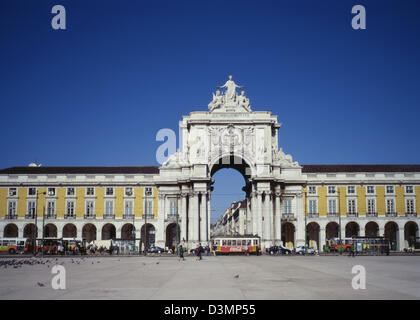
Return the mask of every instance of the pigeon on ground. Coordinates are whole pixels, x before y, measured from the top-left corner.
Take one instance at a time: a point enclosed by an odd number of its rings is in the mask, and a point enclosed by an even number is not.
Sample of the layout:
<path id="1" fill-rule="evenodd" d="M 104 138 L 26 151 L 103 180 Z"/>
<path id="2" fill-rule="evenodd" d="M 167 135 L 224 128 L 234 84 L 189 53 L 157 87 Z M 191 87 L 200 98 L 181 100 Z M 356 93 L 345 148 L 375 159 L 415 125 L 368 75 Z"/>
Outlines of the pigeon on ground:
<path id="1" fill-rule="evenodd" d="M 235 278 L 239 278 L 239 274 L 238 274 L 233 277 Z"/>
<path id="2" fill-rule="evenodd" d="M 46 286 L 42 283 L 40 282 L 36 283 L 38 284 L 38 286 L 42 287 Z"/>

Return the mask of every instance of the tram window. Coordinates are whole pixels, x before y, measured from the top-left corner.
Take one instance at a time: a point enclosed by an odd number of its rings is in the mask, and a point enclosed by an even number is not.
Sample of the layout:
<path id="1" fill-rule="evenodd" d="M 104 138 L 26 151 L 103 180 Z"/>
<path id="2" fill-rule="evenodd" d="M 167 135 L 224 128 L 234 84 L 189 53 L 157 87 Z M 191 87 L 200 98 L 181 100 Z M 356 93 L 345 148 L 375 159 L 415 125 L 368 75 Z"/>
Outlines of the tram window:
<path id="1" fill-rule="evenodd" d="M 232 245 L 236 245 L 236 240 L 232 240 Z"/>
<path id="2" fill-rule="evenodd" d="M 223 246 L 226 246 L 227 242 L 226 240 L 223 240 Z"/>
<path id="3" fill-rule="evenodd" d="M 231 240 L 227 240 L 227 245 L 230 246 L 231 244 Z"/>
<path id="4" fill-rule="evenodd" d="M 220 241 L 218 240 L 217 241 L 216 239 L 215 244 L 217 247 L 220 243 Z"/>
<path id="5" fill-rule="evenodd" d="M 247 245 L 250 246 L 251 244 L 251 240 L 247 240 Z"/>

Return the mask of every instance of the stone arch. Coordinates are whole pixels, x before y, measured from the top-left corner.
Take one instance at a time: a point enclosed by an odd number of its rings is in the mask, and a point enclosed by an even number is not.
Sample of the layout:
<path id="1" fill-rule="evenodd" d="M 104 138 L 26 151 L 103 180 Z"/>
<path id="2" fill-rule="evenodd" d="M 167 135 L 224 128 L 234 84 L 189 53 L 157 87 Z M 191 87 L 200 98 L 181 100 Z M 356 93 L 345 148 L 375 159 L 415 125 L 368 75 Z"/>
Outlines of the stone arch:
<path id="1" fill-rule="evenodd" d="M 243 155 L 224 153 L 226 154 L 219 155 L 211 160 L 209 164 L 209 172 L 211 177 L 219 170 L 225 168 L 230 168 L 235 169 L 240 172 L 243 176 L 245 180 L 252 175 L 254 175 L 254 166 L 249 158 Z"/>
<path id="2" fill-rule="evenodd" d="M 330 240 L 334 238 L 338 238 L 339 236 L 339 227 L 338 223 L 334 222 L 329 222 L 326 226 L 325 230 L 326 234 L 326 239 Z"/>
<path id="3" fill-rule="evenodd" d="M 17 228 L 16 224 L 10 223 L 11 224 L 7 224 L 4 228 L 4 238 L 13 238 L 18 237 L 18 226 Z"/>
<path id="4" fill-rule="evenodd" d="M 419 237 L 419 228 L 417 223 L 413 221 L 408 221 L 404 226 L 404 238 L 407 246 L 410 247 L 414 247 L 416 242 L 416 238 Z"/>
<path id="5" fill-rule="evenodd" d="M 27 223 L 29 224 L 26 224 L 23 230 L 23 237 L 26 238 L 33 239 L 37 237 L 38 237 L 38 231 L 36 225 L 32 223 Z"/>
<path id="6" fill-rule="evenodd" d="M 373 221 L 369 221 L 371 222 L 366 223 L 365 228 L 365 236 L 368 237 L 375 237 L 379 236 L 379 227 L 377 223 Z"/>
<path id="7" fill-rule="evenodd" d="M 384 237 L 389 240 L 391 250 L 398 250 L 400 249 L 399 238 L 399 228 L 397 223 L 393 221 L 390 221 L 385 224 L 384 231 Z"/>
<path id="8" fill-rule="evenodd" d="M 294 247 L 295 241 L 295 227 L 293 223 L 290 222 L 286 222 L 282 224 L 281 231 L 282 235 L 281 235 L 283 246 L 290 247 Z"/>
<path id="9" fill-rule="evenodd" d="M 90 242 L 96 240 L 97 230 L 95 225 L 90 223 L 88 223 L 84 225 L 82 229 L 82 238 L 88 242 Z"/>
<path id="10" fill-rule="evenodd" d="M 360 235 L 360 227 L 358 223 L 354 221 L 351 221 L 347 223 L 345 227 L 345 237 L 348 238 L 356 237 Z"/>
<path id="11" fill-rule="evenodd" d="M 306 230 L 307 234 L 308 244 L 309 246 L 315 248 L 319 250 L 320 248 L 319 233 L 320 235 L 320 227 L 318 223 L 314 222 L 310 222 L 307 226 Z"/>
<path id="12" fill-rule="evenodd" d="M 141 248 L 143 245 L 143 250 L 145 244 L 148 249 L 150 246 L 155 244 L 155 236 L 156 230 L 153 224 L 149 223 L 145 224 L 144 224 L 141 229 Z"/>
<path id="13" fill-rule="evenodd" d="M 166 231 L 166 241 L 165 246 L 169 248 L 170 249 L 174 250 L 176 245 L 179 245 L 180 241 L 180 226 L 175 223 L 171 223 L 167 226 Z"/>
<path id="14" fill-rule="evenodd" d="M 135 238 L 135 228 L 132 223 L 127 223 L 123 225 L 121 229 L 121 239 L 128 240 Z M 133 233 L 134 230 L 134 234 Z M 132 236 L 134 235 L 134 237 Z"/>
<path id="15" fill-rule="evenodd" d="M 57 238 L 57 229 L 56 225 L 50 223 L 44 226 L 44 235 L 42 235 L 46 238 Z"/>
<path id="16" fill-rule="evenodd" d="M 106 223 L 102 228 L 102 240 L 106 240 L 115 239 L 116 237 L 116 227 L 111 223 Z"/>
<path id="17" fill-rule="evenodd" d="M 77 236 L 77 229 L 75 225 L 71 223 L 67 223 L 69 224 L 64 225 L 62 232 L 63 236 L 63 238 L 76 238 Z"/>

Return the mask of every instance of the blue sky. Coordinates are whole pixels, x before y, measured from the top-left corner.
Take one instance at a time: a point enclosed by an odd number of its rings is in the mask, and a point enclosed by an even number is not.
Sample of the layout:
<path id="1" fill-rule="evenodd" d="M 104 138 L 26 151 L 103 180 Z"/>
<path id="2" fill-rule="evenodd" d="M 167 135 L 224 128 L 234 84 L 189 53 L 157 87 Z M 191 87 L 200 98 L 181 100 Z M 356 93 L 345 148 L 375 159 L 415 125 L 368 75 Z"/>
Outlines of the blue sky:
<path id="1" fill-rule="evenodd" d="M 283 124 L 279 132 L 279 144 L 301 164 L 332 163 L 420 163 L 419 133 L 420 69 L 420 2 L 415 0 L 375 1 L 348 0 L 334 1 L 127 1 L 63 0 L 47 1 L 1 0 L 0 5 L 0 93 L 2 152 L 0 167 L 24 165 L 34 161 L 47 165 L 156 165 L 155 152 L 160 143 L 155 140 L 156 132 L 162 128 L 171 128 L 177 131 L 178 121 L 191 111 L 206 110 L 216 85 L 222 85 L 231 73 L 236 82 L 243 86 L 254 110 L 271 110 Z M 217 173 L 212 206 L 220 211 L 232 201 L 241 197 L 242 176 L 227 169 Z M 65 6 L 67 13 L 67 30 L 61 31 L 51 29 L 51 9 L 56 3 Z M 351 7 L 357 4 L 365 5 L 367 13 L 367 29 L 356 31 L 351 28 Z"/>

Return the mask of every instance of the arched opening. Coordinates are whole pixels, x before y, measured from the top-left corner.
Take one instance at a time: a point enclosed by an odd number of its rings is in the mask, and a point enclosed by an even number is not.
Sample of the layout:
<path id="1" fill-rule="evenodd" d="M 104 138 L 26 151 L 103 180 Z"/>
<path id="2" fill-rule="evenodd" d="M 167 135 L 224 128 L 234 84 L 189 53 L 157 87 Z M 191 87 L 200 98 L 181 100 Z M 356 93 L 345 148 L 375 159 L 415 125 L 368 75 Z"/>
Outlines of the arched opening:
<path id="1" fill-rule="evenodd" d="M 404 238 L 406 242 L 406 246 L 411 247 L 415 247 L 416 242 L 416 238 L 419 237 L 419 229 L 417 223 L 413 222 L 414 221 L 410 221 L 406 223 L 404 227 Z"/>
<path id="2" fill-rule="evenodd" d="M 166 241 L 165 246 L 169 249 L 175 250 L 177 244 L 178 245 L 179 245 L 180 237 L 180 228 L 176 223 L 172 223 L 168 225 L 166 229 Z"/>
<path id="3" fill-rule="evenodd" d="M 53 224 L 48 224 L 44 226 L 44 238 L 57 238 L 57 227 Z"/>
<path id="4" fill-rule="evenodd" d="M 141 238 L 140 247 L 144 249 L 144 248 L 149 248 L 154 245 L 155 241 L 155 228 L 152 224 L 148 223 L 147 224 L 142 226 L 141 231 Z"/>
<path id="5" fill-rule="evenodd" d="M 295 227 L 292 223 L 288 222 L 286 222 L 282 224 L 281 231 L 281 237 L 283 246 L 290 248 L 292 248 L 294 247 L 295 239 Z"/>
<path id="6" fill-rule="evenodd" d="M 211 176 L 214 181 L 211 188 L 211 215 L 212 231 L 213 235 L 234 234 L 238 234 L 242 235 L 256 233 L 252 231 L 250 213 L 248 209 L 250 203 L 246 196 L 250 194 L 251 186 L 247 179 L 251 174 L 250 166 L 240 157 L 231 155 L 226 155 L 215 161 L 211 167 L 210 172 Z M 234 129 L 228 136 L 234 138 Z"/>
<path id="7" fill-rule="evenodd" d="M 346 238 L 350 238 L 359 236 L 360 229 L 359 225 L 355 222 L 352 221 L 352 222 L 347 223 L 345 229 L 345 236 Z"/>
<path id="8" fill-rule="evenodd" d="M 29 223 L 31 224 L 28 224 L 24 227 L 23 236 L 25 238 L 33 239 L 37 237 L 38 237 L 37 227 L 33 223 Z"/>
<path id="9" fill-rule="evenodd" d="M 14 224 L 9 224 L 5 226 L 4 231 L 4 237 L 7 238 L 13 238 L 18 237 L 18 227 Z"/>
<path id="10" fill-rule="evenodd" d="M 77 229 L 75 225 L 73 224 L 66 224 L 63 228 L 63 238 L 76 238 L 77 236 Z"/>
<path id="11" fill-rule="evenodd" d="M 96 240 L 96 236 L 97 232 L 96 228 L 93 224 L 87 223 L 89 224 L 85 224 L 82 229 L 82 238 L 88 242 L 90 242 Z"/>
<path id="12" fill-rule="evenodd" d="M 135 229 L 133 225 L 134 224 L 128 223 L 126 224 L 124 224 L 121 230 L 121 239 L 126 240 L 134 239 L 135 237 Z"/>
<path id="13" fill-rule="evenodd" d="M 333 239 L 334 238 L 338 238 L 339 236 L 339 225 L 335 222 L 329 222 L 326 226 L 326 239 L 329 240 Z"/>
<path id="14" fill-rule="evenodd" d="M 116 229 L 114 225 L 110 223 L 108 223 L 104 225 L 102 229 L 102 240 L 106 240 L 115 239 L 116 237 Z"/>
<path id="15" fill-rule="evenodd" d="M 365 236 L 368 237 L 377 237 L 379 234 L 379 227 L 377 223 L 372 221 L 370 222 L 368 222 L 365 226 Z"/>
<path id="16" fill-rule="evenodd" d="M 307 228 L 306 233 L 307 231 L 308 246 L 316 249 L 319 250 L 319 236 L 320 228 L 319 224 L 315 222 L 312 222 L 307 225 Z"/>
<path id="17" fill-rule="evenodd" d="M 389 244 L 390 242 L 390 250 L 399 250 L 400 245 L 398 242 L 398 232 L 399 232 L 397 223 L 391 221 L 391 222 L 386 223 L 384 230 L 384 235 L 387 240 L 388 238 Z"/>

